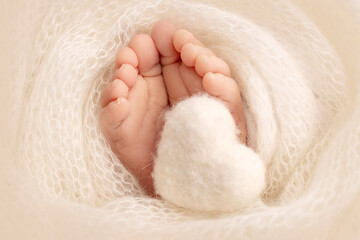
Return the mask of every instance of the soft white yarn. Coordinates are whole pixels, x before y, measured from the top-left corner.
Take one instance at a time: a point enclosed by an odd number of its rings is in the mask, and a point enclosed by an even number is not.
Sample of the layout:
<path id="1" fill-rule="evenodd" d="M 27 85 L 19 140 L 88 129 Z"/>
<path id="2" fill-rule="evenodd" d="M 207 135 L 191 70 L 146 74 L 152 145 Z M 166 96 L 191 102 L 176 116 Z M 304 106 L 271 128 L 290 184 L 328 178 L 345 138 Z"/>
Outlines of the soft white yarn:
<path id="1" fill-rule="evenodd" d="M 155 159 L 153 176 L 155 188 L 162 198 L 178 206 L 197 211 L 232 211 L 246 207 L 257 202 L 258 198 L 265 186 L 265 171 L 263 162 L 252 150 L 239 142 L 236 135 L 238 131 L 231 115 L 224 104 L 215 99 L 204 96 L 194 96 L 176 105 L 166 116 L 166 121 L 158 147 L 157 155 Z"/>
<path id="2" fill-rule="evenodd" d="M 286 239 L 358 239 L 360 235 L 360 125 L 359 69 L 360 57 L 360 30 L 357 12 L 358 1 L 320 0 L 316 1 L 228 0 L 221 1 L 201 0 L 202 4 L 178 0 L 137 1 L 109 0 L 50 1 L 30 0 L 26 1 L 2 1 L 0 11 L 13 11 L 13 35 L 11 53 L 3 56 L 13 71 L 3 78 L 11 84 L 11 100 L 13 132 L 6 136 L 6 142 L 11 143 L 12 156 L 2 157 L 0 169 L 0 233 L 9 239 Z M 265 205 L 258 205 L 224 214 L 198 213 L 177 207 L 167 201 L 150 198 L 144 195 L 135 179 L 125 169 L 111 151 L 98 126 L 98 101 L 100 93 L 114 71 L 114 57 L 118 49 L 126 45 L 134 34 L 142 32 L 148 33 L 155 22 L 164 17 L 170 18 L 179 26 L 190 30 L 203 42 L 229 63 L 242 91 L 247 107 L 247 118 L 250 128 L 250 146 L 264 162 L 266 171 L 266 188 L 261 197 Z"/>

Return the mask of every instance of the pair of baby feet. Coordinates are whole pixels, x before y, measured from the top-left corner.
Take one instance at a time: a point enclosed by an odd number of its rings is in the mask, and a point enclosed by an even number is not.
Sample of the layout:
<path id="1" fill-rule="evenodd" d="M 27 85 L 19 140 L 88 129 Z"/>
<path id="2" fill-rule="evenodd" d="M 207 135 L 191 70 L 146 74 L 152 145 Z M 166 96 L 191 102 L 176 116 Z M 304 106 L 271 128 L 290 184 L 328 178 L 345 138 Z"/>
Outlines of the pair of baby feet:
<path id="1" fill-rule="evenodd" d="M 224 101 L 227 105 L 240 131 L 239 139 L 246 144 L 246 129 L 240 94 L 238 86 L 232 78 L 230 69 L 226 62 L 216 56 L 211 50 L 207 48 L 189 32 L 182 29 L 178 30 L 176 26 L 169 20 L 161 20 L 154 25 L 150 36 L 145 34 L 139 34 L 133 37 L 128 46 L 120 50 L 116 57 L 117 68 L 114 80 L 109 83 L 102 92 L 100 102 L 102 110 L 100 116 L 100 123 L 102 130 L 112 149 L 125 166 L 139 181 L 144 190 L 150 195 L 154 195 L 153 182 L 151 175 L 153 168 L 153 159 L 156 152 L 156 147 L 164 122 L 164 114 L 169 107 L 186 98 L 201 92 L 205 92 Z"/>

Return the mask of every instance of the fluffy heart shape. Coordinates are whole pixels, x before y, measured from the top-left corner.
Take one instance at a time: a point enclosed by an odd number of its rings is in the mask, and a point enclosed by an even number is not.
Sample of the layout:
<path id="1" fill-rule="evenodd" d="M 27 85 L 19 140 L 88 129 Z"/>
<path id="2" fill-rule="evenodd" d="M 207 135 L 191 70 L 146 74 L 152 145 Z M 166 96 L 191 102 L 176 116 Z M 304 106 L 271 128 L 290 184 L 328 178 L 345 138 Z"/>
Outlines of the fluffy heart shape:
<path id="1" fill-rule="evenodd" d="M 197 95 L 178 103 L 166 116 L 166 121 L 158 147 L 157 155 L 155 159 L 153 176 L 156 192 L 164 199 L 180 207 L 198 211 L 214 211 L 219 212 L 230 211 L 247 207 L 257 202 L 260 194 L 265 186 L 265 170 L 263 162 L 255 152 L 240 142 L 237 137 L 237 129 L 233 118 L 223 102 L 206 95 Z"/>

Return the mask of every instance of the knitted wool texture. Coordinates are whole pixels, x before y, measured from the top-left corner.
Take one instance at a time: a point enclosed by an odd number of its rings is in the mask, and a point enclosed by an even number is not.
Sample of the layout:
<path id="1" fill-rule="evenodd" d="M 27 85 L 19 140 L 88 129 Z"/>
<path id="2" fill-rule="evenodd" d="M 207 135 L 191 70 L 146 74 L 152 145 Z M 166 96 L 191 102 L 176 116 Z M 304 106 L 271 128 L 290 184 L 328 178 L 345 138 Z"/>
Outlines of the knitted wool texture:
<path id="1" fill-rule="evenodd" d="M 288 1 L 284 0 L 223 1 L 201 0 L 196 1 L 168 0 L 141 1 L 109 0 L 50 1 L 31 0 L 27 1 L 2 1 L 0 9 L 12 17 L 10 31 L 5 35 L 12 37 L 10 54 L 2 55 L 11 70 L 4 78 L 11 86 L 11 134 L 6 135 L 6 142 L 10 144 L 11 155 L 1 158 L 0 175 L 0 232 L 9 239 L 290 239 L 358 239 L 360 218 L 360 95 L 359 76 L 360 50 L 359 3 L 355 0 Z M 163 18 L 169 18 L 181 28 L 186 28 L 229 64 L 243 94 L 249 133 L 249 150 L 264 167 L 265 188 L 244 190 L 241 182 L 232 182 L 239 191 L 247 191 L 252 194 L 237 196 L 237 191 L 227 191 L 229 203 L 216 194 L 216 203 L 208 204 L 203 200 L 232 181 L 203 182 L 200 203 L 183 204 L 198 196 L 192 187 L 177 190 L 177 198 L 171 199 L 176 189 L 166 188 L 165 184 L 156 185 L 158 190 L 163 186 L 170 198 L 150 198 L 143 193 L 137 181 L 123 166 L 110 149 L 99 128 L 99 96 L 115 70 L 114 59 L 117 51 L 128 43 L 136 33 L 149 33 L 154 23 Z M 214 113 L 225 124 L 202 133 L 204 138 L 224 129 L 222 133 L 234 138 L 232 122 L 226 109 L 218 101 L 204 97 L 198 97 L 183 103 L 183 112 L 192 112 L 195 108 L 205 124 L 185 125 L 199 130 L 212 124 Z M 176 138 L 167 130 L 177 129 L 185 116 L 174 108 L 169 114 L 162 140 L 172 148 L 174 141 L 183 141 L 187 136 Z M 225 161 L 241 147 L 234 143 L 227 144 L 214 155 L 209 151 L 202 153 L 209 159 L 214 158 L 213 164 L 221 165 L 218 161 Z M 221 213 L 194 210 L 220 209 L 237 209 Z M 168 159 L 160 147 L 157 164 Z M 194 176 L 210 177 L 197 166 Z M 232 198 L 241 203 L 245 208 L 234 207 Z M 258 191 L 263 204 L 248 204 L 256 201 Z M 214 174 L 223 174 L 221 166 Z M 179 171 L 187 172 L 185 164 Z M 238 168 L 224 170 L 234 173 Z M 194 173 L 189 169 L 186 179 Z M 236 174 L 230 179 L 240 179 Z"/>

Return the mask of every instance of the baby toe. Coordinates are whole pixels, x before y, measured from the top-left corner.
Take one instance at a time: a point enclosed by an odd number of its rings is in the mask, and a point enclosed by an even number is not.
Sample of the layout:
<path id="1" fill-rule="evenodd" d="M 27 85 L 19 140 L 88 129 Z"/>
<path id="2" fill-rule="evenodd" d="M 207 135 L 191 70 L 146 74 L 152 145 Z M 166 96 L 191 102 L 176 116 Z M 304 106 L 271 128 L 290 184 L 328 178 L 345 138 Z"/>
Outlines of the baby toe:
<path id="1" fill-rule="evenodd" d="M 115 80 L 109 83 L 104 89 L 100 98 L 100 103 L 101 107 L 104 107 L 110 103 L 110 102 L 115 100 L 119 98 L 120 97 L 127 97 L 128 95 L 128 88 L 124 82 L 118 79 L 115 79 Z"/>
<path id="2" fill-rule="evenodd" d="M 186 30 L 182 29 L 175 31 L 174 36 L 173 42 L 175 49 L 180 53 L 183 47 L 186 43 L 192 43 L 196 45 L 204 46 L 193 34 Z"/>
<path id="3" fill-rule="evenodd" d="M 203 80 L 202 84 L 206 92 L 207 92 L 212 95 L 220 98 L 225 101 L 230 103 L 241 100 L 238 86 L 235 81 L 235 80 L 222 74 L 218 73 L 215 73 L 207 72 L 203 78 Z"/>
<path id="4" fill-rule="evenodd" d="M 168 20 L 161 20 L 155 24 L 152 30 L 151 35 L 154 41 L 157 48 L 161 55 L 161 63 L 164 65 L 168 65 L 176 62 L 179 58 L 179 54 L 174 47 L 173 42 L 174 35 L 177 30 L 177 29 L 176 25 L 172 22 Z"/>
<path id="5" fill-rule="evenodd" d="M 116 70 L 115 74 L 115 78 L 118 79 L 120 79 L 125 82 L 128 87 L 131 88 L 135 83 L 137 78 L 138 72 L 138 70 L 131 65 L 129 64 L 122 64 L 120 68 Z"/>
<path id="6" fill-rule="evenodd" d="M 199 55 L 196 59 L 195 66 L 196 71 L 200 76 L 204 76 L 205 74 L 209 72 L 216 73 L 220 73 L 228 77 L 231 77 L 231 72 L 229 67 L 227 63 L 223 60 L 215 56 L 202 54 L 203 55 Z"/>
<path id="7" fill-rule="evenodd" d="M 189 67 L 194 67 L 196 62 L 196 58 L 200 55 L 214 55 L 212 51 L 209 49 L 199 45 L 196 45 L 191 43 L 187 43 L 182 47 L 181 54 L 181 58 L 183 63 Z"/>
<path id="8" fill-rule="evenodd" d="M 138 67 L 140 74 L 144 75 L 150 75 L 145 73 L 151 72 L 151 74 L 155 76 L 161 73 L 159 54 L 157 50 L 154 42 L 150 36 L 145 34 L 139 34 L 135 36 L 134 36 L 130 42 L 129 47 L 135 52 L 138 59 Z M 152 72 L 155 68 L 156 72 Z"/>
<path id="9" fill-rule="evenodd" d="M 117 67 L 119 67 L 123 64 L 129 64 L 135 68 L 138 67 L 138 59 L 135 52 L 130 48 L 129 47 L 125 47 L 125 48 L 120 49 L 116 57 L 116 63 Z"/>

